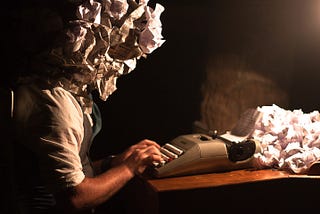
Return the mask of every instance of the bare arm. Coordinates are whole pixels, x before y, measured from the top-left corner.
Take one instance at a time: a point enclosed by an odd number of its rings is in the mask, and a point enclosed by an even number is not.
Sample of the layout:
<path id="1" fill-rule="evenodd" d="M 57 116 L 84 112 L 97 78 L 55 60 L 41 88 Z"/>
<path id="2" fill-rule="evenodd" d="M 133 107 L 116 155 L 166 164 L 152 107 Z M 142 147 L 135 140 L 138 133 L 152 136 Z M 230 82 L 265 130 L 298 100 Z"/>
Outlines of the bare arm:
<path id="1" fill-rule="evenodd" d="M 94 207 L 101 204 L 106 201 L 122 188 L 131 179 L 136 175 L 143 173 L 146 167 L 152 164 L 152 162 L 161 160 L 161 154 L 159 150 L 159 145 L 152 141 L 148 140 L 143 140 L 137 144 L 133 145 L 124 152 L 116 157 L 113 162 L 113 167 L 97 176 L 93 178 L 86 178 L 78 185 L 69 189 L 65 192 L 58 194 L 58 200 L 62 202 L 64 206 L 68 207 L 72 210 L 79 210 Z"/>

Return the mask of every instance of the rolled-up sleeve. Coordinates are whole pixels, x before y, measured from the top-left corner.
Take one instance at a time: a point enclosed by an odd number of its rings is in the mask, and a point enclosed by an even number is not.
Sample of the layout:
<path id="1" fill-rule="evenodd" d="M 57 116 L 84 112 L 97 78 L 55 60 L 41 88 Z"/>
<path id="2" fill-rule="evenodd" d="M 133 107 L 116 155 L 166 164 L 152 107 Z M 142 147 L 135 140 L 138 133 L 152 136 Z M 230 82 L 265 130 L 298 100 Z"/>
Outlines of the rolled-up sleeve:
<path id="1" fill-rule="evenodd" d="M 17 91 L 16 110 L 15 118 L 17 121 L 20 139 L 23 139 L 23 144 L 29 148 L 37 157 L 39 168 L 39 172 L 43 179 L 50 189 L 56 191 L 66 187 L 75 186 L 82 182 L 85 177 L 82 168 L 79 152 L 84 135 L 83 118 L 83 114 L 80 106 L 74 97 L 67 91 L 60 87 L 58 87 L 48 90 L 39 90 L 38 88 L 29 86 Z"/>

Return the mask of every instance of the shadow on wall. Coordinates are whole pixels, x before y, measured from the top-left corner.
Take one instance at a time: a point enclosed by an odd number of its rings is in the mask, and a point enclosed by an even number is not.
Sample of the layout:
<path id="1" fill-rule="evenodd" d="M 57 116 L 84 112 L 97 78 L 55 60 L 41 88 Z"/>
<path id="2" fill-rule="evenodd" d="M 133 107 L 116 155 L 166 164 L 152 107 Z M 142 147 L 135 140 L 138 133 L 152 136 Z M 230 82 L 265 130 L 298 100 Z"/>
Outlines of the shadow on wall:
<path id="1" fill-rule="evenodd" d="M 221 56 L 210 61 L 207 68 L 206 79 L 202 86 L 202 91 L 203 99 L 201 105 L 201 117 L 200 122 L 209 130 L 216 130 L 220 133 L 231 130 L 240 117 L 243 112 L 249 108 L 255 108 L 259 106 L 276 104 L 277 105 L 284 108 L 288 108 L 289 101 L 287 92 L 278 86 L 273 80 L 266 77 L 251 69 L 245 61 L 236 56 Z"/>
<path id="2" fill-rule="evenodd" d="M 297 0 L 270 1 L 252 0 L 239 1 L 231 0 L 224 1 L 212 1 L 206 21 L 208 30 L 206 55 L 207 59 L 206 79 L 202 84 L 201 116 L 200 120 L 207 129 L 216 130 L 221 133 L 231 129 L 244 111 L 248 108 L 275 104 L 286 109 L 301 109 L 305 112 L 319 109 L 318 92 L 320 64 L 320 9 L 320 1 L 316 0 L 305 1 Z"/>

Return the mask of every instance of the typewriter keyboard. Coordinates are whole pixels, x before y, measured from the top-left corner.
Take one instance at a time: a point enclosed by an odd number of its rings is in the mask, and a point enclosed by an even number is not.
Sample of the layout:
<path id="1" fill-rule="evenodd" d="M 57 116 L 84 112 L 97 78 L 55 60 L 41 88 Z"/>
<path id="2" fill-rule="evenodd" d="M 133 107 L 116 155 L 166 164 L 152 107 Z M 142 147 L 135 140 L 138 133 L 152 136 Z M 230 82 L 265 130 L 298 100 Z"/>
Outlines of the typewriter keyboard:
<path id="1" fill-rule="evenodd" d="M 160 167 L 173 160 L 176 159 L 183 154 L 184 151 L 180 149 L 169 143 L 167 143 L 161 147 L 160 150 L 160 151 L 162 155 L 163 161 L 159 163 L 160 162 L 154 162 L 154 166 L 156 167 Z"/>

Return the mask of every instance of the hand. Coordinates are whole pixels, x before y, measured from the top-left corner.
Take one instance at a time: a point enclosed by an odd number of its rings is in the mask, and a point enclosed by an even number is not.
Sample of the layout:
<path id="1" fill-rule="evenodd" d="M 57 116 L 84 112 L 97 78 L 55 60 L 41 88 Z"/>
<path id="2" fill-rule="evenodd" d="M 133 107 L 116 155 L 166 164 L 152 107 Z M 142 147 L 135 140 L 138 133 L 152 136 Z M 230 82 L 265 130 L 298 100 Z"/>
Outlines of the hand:
<path id="1" fill-rule="evenodd" d="M 160 149 L 159 151 L 160 147 L 156 142 L 146 139 L 145 139 L 134 145 L 133 145 L 126 150 L 115 158 L 114 159 L 112 165 L 117 165 L 122 163 L 126 164 L 131 171 L 135 174 L 142 174 L 146 168 L 146 167 L 151 165 L 155 162 L 159 162 L 163 160 L 161 154 Z"/>

